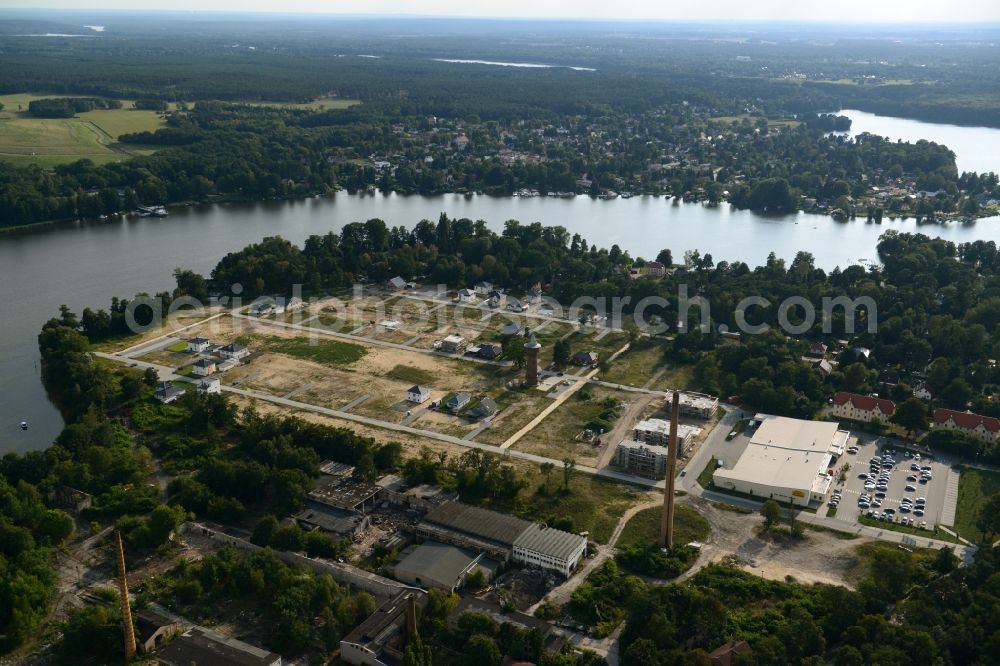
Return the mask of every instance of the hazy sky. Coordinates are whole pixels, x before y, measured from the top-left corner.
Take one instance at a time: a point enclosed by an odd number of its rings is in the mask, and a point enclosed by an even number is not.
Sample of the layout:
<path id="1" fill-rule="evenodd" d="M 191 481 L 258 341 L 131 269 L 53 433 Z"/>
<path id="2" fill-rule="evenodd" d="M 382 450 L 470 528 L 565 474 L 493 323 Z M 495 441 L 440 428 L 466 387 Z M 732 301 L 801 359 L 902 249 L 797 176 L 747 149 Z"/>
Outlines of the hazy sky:
<path id="1" fill-rule="evenodd" d="M 369 0 L 0 0 L 0 8 L 131 9 L 302 12 L 358 14 L 403 14 L 459 16 L 585 18 L 688 20 L 696 19 L 866 21 L 880 22 L 917 21 L 975 22 L 1000 21 L 1000 0 L 626 0 L 615 2 L 604 0 Z"/>

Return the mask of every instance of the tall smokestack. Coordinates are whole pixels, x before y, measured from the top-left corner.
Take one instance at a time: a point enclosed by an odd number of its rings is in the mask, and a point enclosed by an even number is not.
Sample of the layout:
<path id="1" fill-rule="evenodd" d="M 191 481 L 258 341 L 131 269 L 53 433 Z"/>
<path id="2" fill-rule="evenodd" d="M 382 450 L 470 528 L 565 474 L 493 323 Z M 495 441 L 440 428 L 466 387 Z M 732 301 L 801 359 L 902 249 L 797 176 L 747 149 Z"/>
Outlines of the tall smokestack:
<path id="1" fill-rule="evenodd" d="M 668 454 L 664 494 L 664 501 L 661 519 L 659 545 L 664 548 L 673 549 L 674 500 L 677 452 L 677 437 L 679 413 L 679 392 L 675 390 L 672 397 Z"/>
<path id="2" fill-rule="evenodd" d="M 406 639 L 407 645 L 415 637 L 417 632 L 416 611 L 416 602 L 415 595 L 411 593 L 407 598 L 406 619 Z"/>
<path id="3" fill-rule="evenodd" d="M 130 605 L 126 574 L 123 544 L 120 531 L 115 530 L 118 564 L 118 580 L 123 628 L 124 644 L 126 661 L 130 661 L 136 655 L 136 643 Z"/>

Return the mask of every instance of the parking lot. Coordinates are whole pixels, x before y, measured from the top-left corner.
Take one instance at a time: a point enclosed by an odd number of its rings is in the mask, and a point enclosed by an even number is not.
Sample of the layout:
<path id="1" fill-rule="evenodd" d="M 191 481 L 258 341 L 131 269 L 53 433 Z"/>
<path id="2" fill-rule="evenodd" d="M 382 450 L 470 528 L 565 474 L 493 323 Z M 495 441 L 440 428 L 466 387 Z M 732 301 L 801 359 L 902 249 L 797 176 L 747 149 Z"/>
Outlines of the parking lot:
<path id="1" fill-rule="evenodd" d="M 885 446 L 883 438 L 866 438 L 858 443 L 858 453 L 844 455 L 837 463 L 838 468 L 846 462 L 850 464 L 845 482 L 835 484 L 833 491 L 839 490 L 842 494 L 835 518 L 854 523 L 862 513 L 867 515 L 868 511 L 858 507 L 859 498 L 865 493 L 874 500 L 870 508 L 880 514 L 889 508 L 895 513 L 895 523 L 902 518 L 912 519 L 915 527 L 925 521 L 928 530 L 940 523 L 941 519 L 949 470 L 948 466 L 926 458 L 917 459 L 918 454 L 908 458 L 905 451 Z M 865 489 L 866 480 L 860 476 L 871 472 L 870 463 L 876 456 L 881 457 L 891 451 L 895 464 L 890 467 L 880 466 L 874 474 L 877 479 L 882 472 L 889 471 L 890 476 L 879 507 L 874 501 L 877 489 Z M 922 472 L 910 469 L 913 464 L 930 468 L 931 479 L 921 479 Z M 913 513 L 918 507 L 916 498 L 925 498 L 922 517 Z M 912 501 L 912 510 L 901 509 L 901 502 L 905 497 Z"/>

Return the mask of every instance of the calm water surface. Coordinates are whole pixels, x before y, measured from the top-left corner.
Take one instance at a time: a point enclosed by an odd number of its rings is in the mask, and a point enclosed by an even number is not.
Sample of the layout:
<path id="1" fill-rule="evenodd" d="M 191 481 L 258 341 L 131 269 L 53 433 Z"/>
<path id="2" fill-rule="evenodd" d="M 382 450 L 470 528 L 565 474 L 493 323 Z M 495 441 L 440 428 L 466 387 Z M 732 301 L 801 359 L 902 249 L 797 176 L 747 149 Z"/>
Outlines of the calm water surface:
<path id="1" fill-rule="evenodd" d="M 63 427 L 58 413 L 48 401 L 38 377 L 37 335 L 41 326 L 64 303 L 79 313 L 84 307 L 106 307 L 112 296 L 130 297 L 140 291 L 153 292 L 173 287 L 172 271 L 177 266 L 208 273 L 223 255 L 270 235 L 281 235 L 299 244 L 309 235 L 339 230 L 345 223 L 379 217 L 391 225 L 411 226 L 422 219 L 436 220 L 440 213 L 483 220 L 499 232 L 507 219 L 563 226 L 601 247 L 616 244 L 634 256 L 654 257 L 661 248 L 670 248 L 678 260 L 688 248 L 711 253 L 715 260 L 742 260 L 752 265 L 761 264 L 771 251 L 790 261 L 799 249 L 811 252 L 824 270 L 874 258 L 878 235 L 887 228 L 921 232 L 959 242 L 986 239 L 1000 242 L 1000 219 L 988 219 L 965 225 L 917 225 L 913 220 L 875 225 L 859 221 L 838 223 L 826 217 L 801 214 L 772 219 L 723 206 L 683 205 L 652 197 L 600 201 L 581 196 L 573 199 L 464 197 L 460 195 L 421 196 L 351 196 L 341 193 L 334 197 L 285 202 L 179 208 L 163 219 L 135 218 L 96 224 L 78 224 L 14 235 L 0 235 L 0 437 L 0 453 L 45 448 Z M 961 168 L 1000 171 L 1000 130 L 943 126 L 845 111 L 855 122 L 852 132 L 873 131 L 904 139 L 916 124 L 923 137 L 945 143 L 956 150 Z M 18 427 L 21 420 L 30 422 L 30 431 L 22 432 Z"/>

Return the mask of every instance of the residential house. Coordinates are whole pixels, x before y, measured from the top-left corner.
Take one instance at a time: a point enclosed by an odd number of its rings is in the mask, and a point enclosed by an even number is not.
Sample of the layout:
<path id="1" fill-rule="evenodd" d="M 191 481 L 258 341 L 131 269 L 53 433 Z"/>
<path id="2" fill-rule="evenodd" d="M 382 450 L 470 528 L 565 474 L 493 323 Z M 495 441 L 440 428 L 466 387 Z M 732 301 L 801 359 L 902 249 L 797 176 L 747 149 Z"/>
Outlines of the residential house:
<path id="1" fill-rule="evenodd" d="M 527 295 L 527 299 L 529 304 L 536 304 L 541 303 L 542 297 L 542 291 L 540 283 L 535 283 L 528 291 Z"/>
<path id="2" fill-rule="evenodd" d="M 236 343 L 232 343 L 221 348 L 219 352 L 222 357 L 228 359 L 242 360 L 243 359 L 250 355 L 250 350 L 244 346 Z"/>
<path id="3" fill-rule="evenodd" d="M 524 312 L 527 308 L 523 305 L 521 301 L 515 298 L 507 298 L 507 304 L 506 309 L 511 312 L 518 313 Z"/>
<path id="4" fill-rule="evenodd" d="M 497 413 L 498 409 L 497 405 L 493 399 L 487 396 L 482 398 L 478 403 L 466 412 L 466 415 L 477 420 L 481 420 L 492 416 Z"/>
<path id="5" fill-rule="evenodd" d="M 388 281 L 387 286 L 390 289 L 394 291 L 399 291 L 405 289 L 406 283 L 401 276 L 395 276 Z"/>
<path id="6" fill-rule="evenodd" d="M 186 393 L 186 390 L 169 383 L 161 383 L 156 387 L 154 394 L 155 399 L 164 404 L 169 404 L 174 402 Z"/>
<path id="7" fill-rule="evenodd" d="M 489 293 L 494 290 L 493 283 L 486 281 L 481 281 L 475 285 L 474 289 L 476 294 L 480 296 L 488 296 Z"/>
<path id="8" fill-rule="evenodd" d="M 502 292 L 498 290 L 492 290 L 488 292 L 487 297 L 489 306 L 493 308 L 498 308 L 506 301 L 506 295 Z"/>
<path id="9" fill-rule="evenodd" d="M 216 362 L 213 359 L 202 358 L 193 363 L 193 373 L 196 375 L 205 377 L 214 374 L 217 370 Z"/>
<path id="10" fill-rule="evenodd" d="M 823 376 L 827 376 L 831 374 L 833 370 L 833 366 L 830 362 L 825 359 L 820 359 L 812 363 L 812 368 L 817 371 Z"/>
<path id="11" fill-rule="evenodd" d="M 1000 422 L 997 418 L 975 414 L 968 411 L 963 412 L 941 408 L 934 409 L 932 427 L 960 431 L 972 436 L 981 441 L 989 443 L 995 443 L 1000 435 Z"/>
<path id="12" fill-rule="evenodd" d="M 472 289 L 464 288 L 458 291 L 458 299 L 460 303 L 471 303 L 475 301 L 476 294 Z"/>
<path id="13" fill-rule="evenodd" d="M 861 422 L 869 422 L 876 421 L 884 425 L 888 424 L 895 411 L 895 405 L 893 401 L 873 396 L 867 396 L 845 392 L 837 392 L 833 398 L 830 414 L 834 417 Z"/>
<path id="14" fill-rule="evenodd" d="M 651 277 L 663 277 L 666 273 L 666 267 L 663 263 L 656 261 L 651 261 L 646 263 L 646 274 Z"/>
<path id="15" fill-rule="evenodd" d="M 467 342 L 464 337 L 456 334 L 452 334 L 443 339 L 440 344 L 440 350 L 447 353 L 462 353 L 467 346 Z"/>
<path id="16" fill-rule="evenodd" d="M 495 360 L 501 357 L 502 353 L 502 348 L 498 345 L 490 343 L 484 343 L 478 347 L 477 357 L 488 360 Z"/>
<path id="17" fill-rule="evenodd" d="M 828 350 L 828 346 L 821 342 L 815 342 L 810 345 L 808 353 L 809 357 L 810 356 L 819 358 L 824 357 Z"/>
<path id="18" fill-rule="evenodd" d="M 579 351 L 574 354 L 572 358 L 572 363 L 579 365 L 591 367 L 596 365 L 598 362 L 598 356 L 596 352 L 590 351 Z"/>
<path id="19" fill-rule="evenodd" d="M 933 394 L 929 386 L 925 383 L 919 383 L 913 390 L 913 395 L 919 399 L 928 402 L 933 399 Z"/>
<path id="20" fill-rule="evenodd" d="M 210 346 L 210 342 L 208 338 L 197 337 L 187 341 L 187 351 L 197 353 L 201 353 L 207 351 Z"/>
<path id="21" fill-rule="evenodd" d="M 221 393 L 221 379 L 214 377 L 206 377 L 200 381 L 197 386 L 197 392 L 200 394 L 217 394 Z"/>
<path id="22" fill-rule="evenodd" d="M 407 391 L 407 400 L 412 403 L 417 404 L 421 404 L 429 399 L 431 395 L 431 391 L 429 388 L 418 385 L 414 385 Z"/>
<path id="23" fill-rule="evenodd" d="M 462 410 L 471 401 L 471 397 L 468 393 L 460 392 L 452 395 L 444 402 L 444 408 L 454 414 L 455 414 Z"/>

